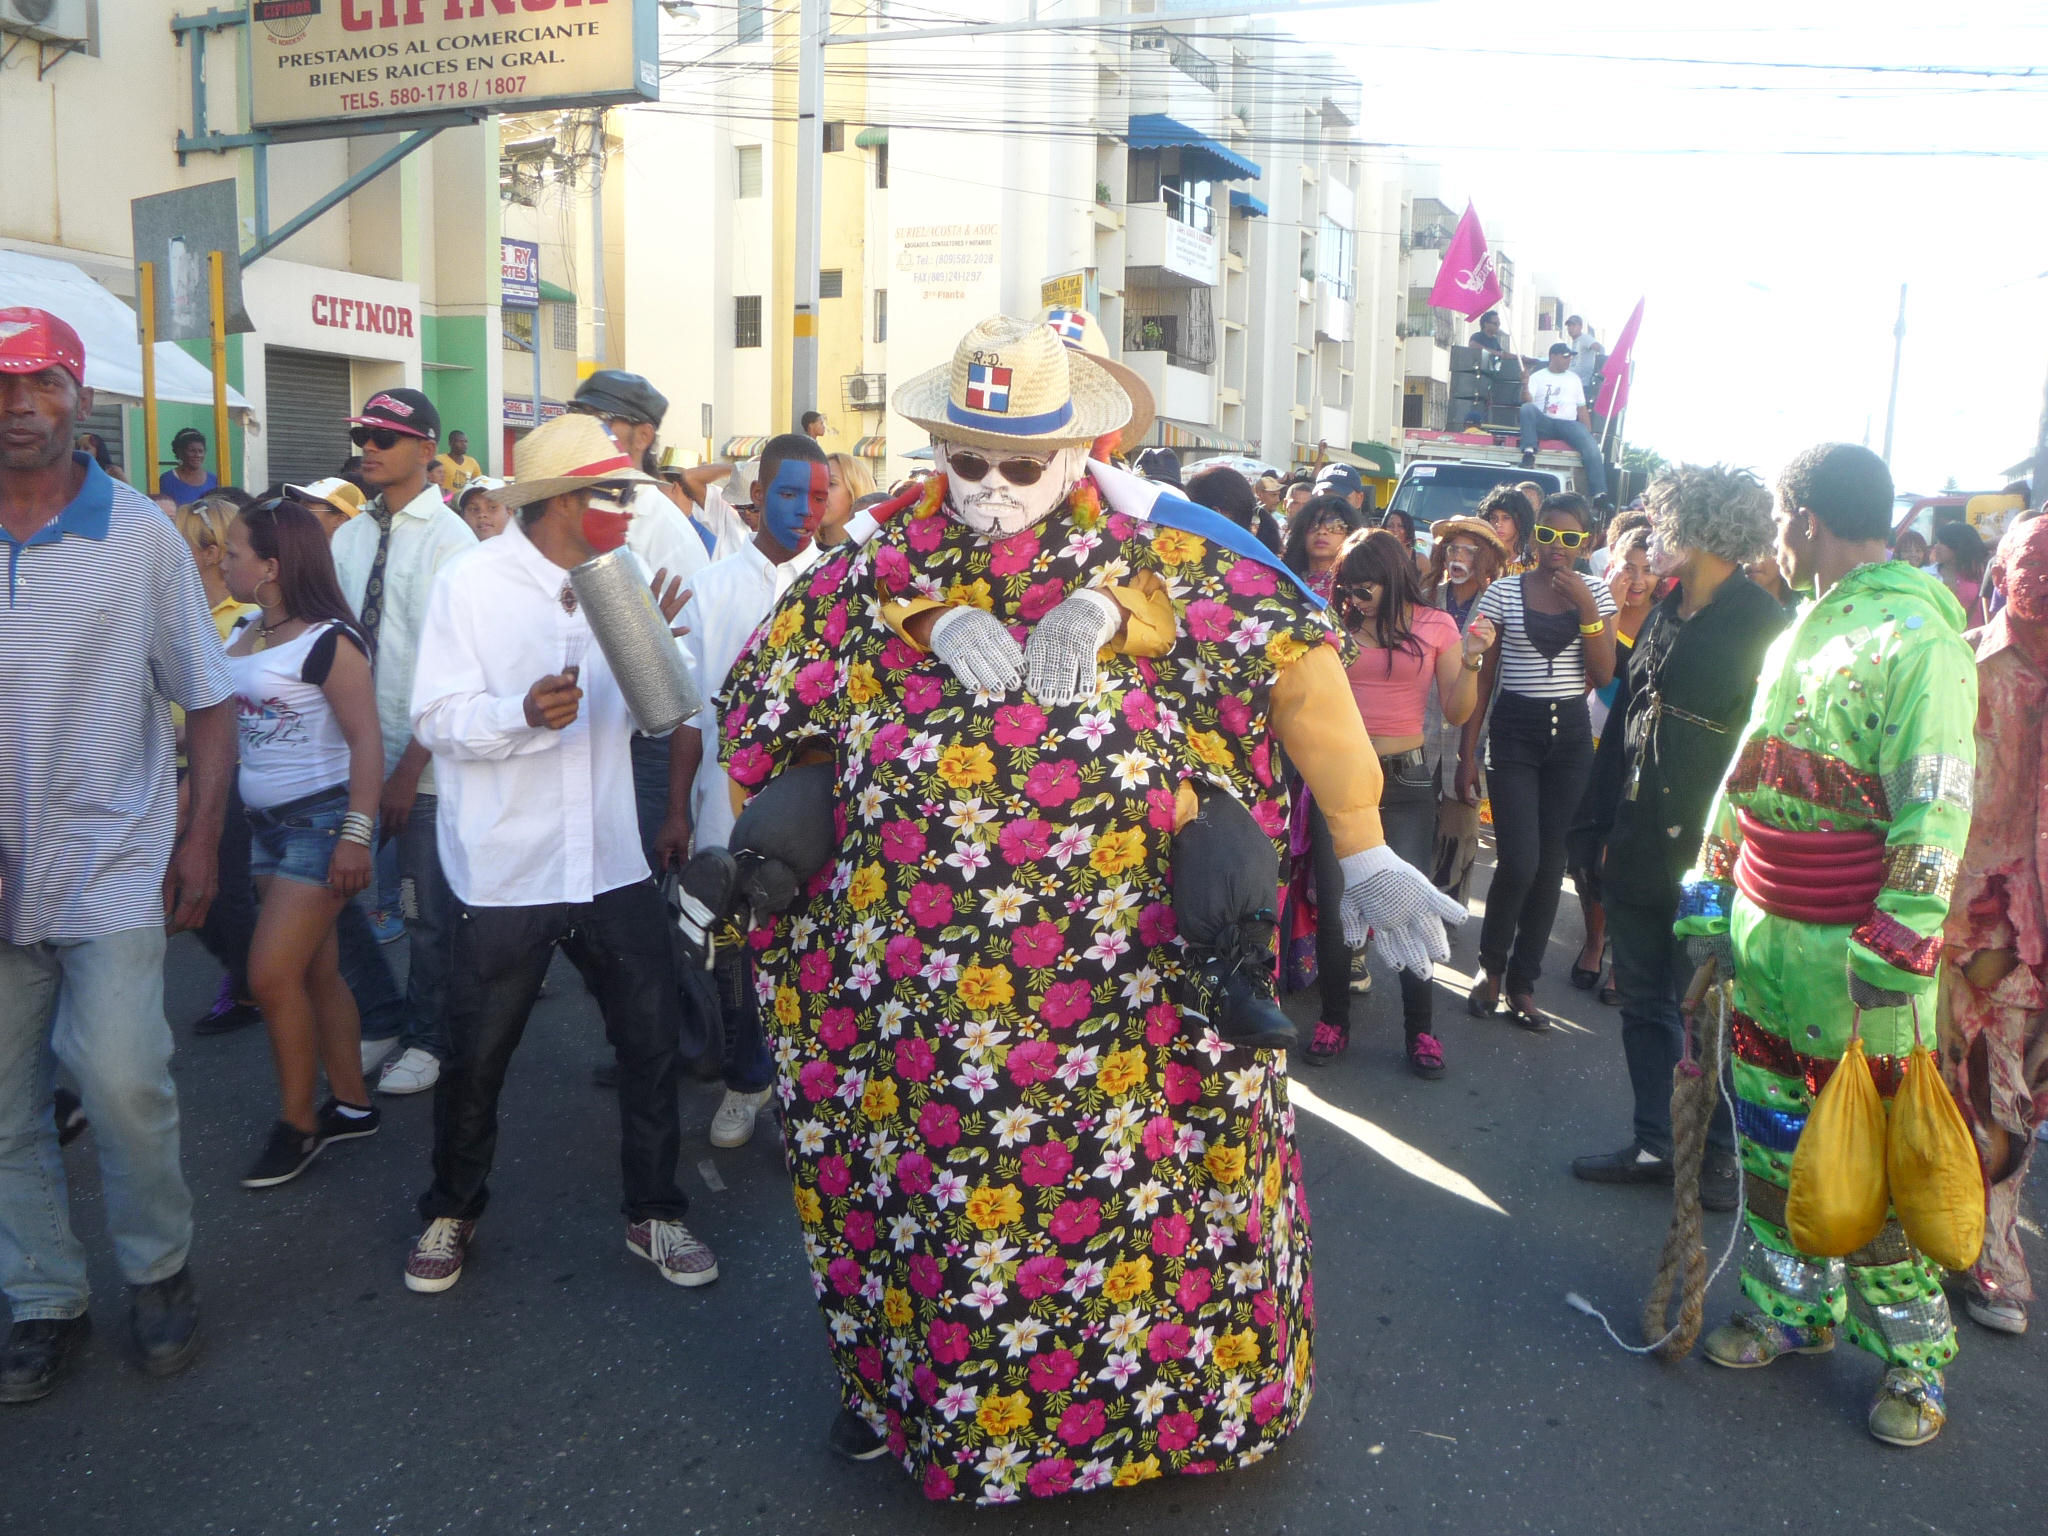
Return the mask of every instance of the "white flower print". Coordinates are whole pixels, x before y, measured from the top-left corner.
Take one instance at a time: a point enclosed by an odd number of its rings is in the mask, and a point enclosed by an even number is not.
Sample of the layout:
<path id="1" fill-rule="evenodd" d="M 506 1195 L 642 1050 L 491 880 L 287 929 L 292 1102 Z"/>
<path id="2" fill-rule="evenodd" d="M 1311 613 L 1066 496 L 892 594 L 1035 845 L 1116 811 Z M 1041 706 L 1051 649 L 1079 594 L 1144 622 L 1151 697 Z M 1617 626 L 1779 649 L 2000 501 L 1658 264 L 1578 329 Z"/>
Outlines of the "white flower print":
<path id="1" fill-rule="evenodd" d="M 1121 1390 L 1133 1375 L 1139 1372 L 1139 1357 L 1134 1353 L 1108 1355 L 1105 1365 L 1097 1374 L 1097 1379 L 1112 1382 L 1117 1389 Z"/>
<path id="2" fill-rule="evenodd" d="M 982 912 L 993 926 L 1000 927 L 1017 921 L 1021 918 L 1026 904 L 1031 898 L 1015 884 L 1007 884 L 990 893 L 983 902 Z"/>
<path id="3" fill-rule="evenodd" d="M 1069 1048 L 1055 1075 L 1070 1089 L 1077 1088 L 1083 1078 L 1094 1074 L 1098 1069 L 1100 1052 L 1098 1048 L 1090 1046 L 1075 1046 Z"/>
<path id="4" fill-rule="evenodd" d="M 1180 661 L 1183 680 L 1190 692 L 1199 697 L 1208 695 L 1214 687 L 1214 676 L 1208 664 L 1196 657 L 1189 657 Z"/>
<path id="5" fill-rule="evenodd" d="M 998 1239 L 980 1240 L 974 1245 L 971 1272 L 982 1279 L 994 1280 L 1005 1265 L 1018 1257 L 1020 1250 Z"/>
<path id="6" fill-rule="evenodd" d="M 964 1052 L 978 1054 L 997 1048 L 1009 1039 L 1009 1031 L 999 1028 L 996 1020 L 984 1018 L 968 1020 L 961 1028 L 958 1038 L 959 1048 Z"/>
<path id="7" fill-rule="evenodd" d="M 958 799 L 948 802 L 949 813 L 945 820 L 945 825 L 952 829 L 963 833 L 995 821 L 999 813 L 994 807 L 984 807 L 979 796 L 962 800 Z"/>
<path id="8" fill-rule="evenodd" d="M 986 1093 L 994 1090 L 997 1085 L 996 1073 L 993 1067 L 978 1063 L 964 1065 L 962 1072 L 952 1080 L 952 1085 L 966 1092 L 974 1103 L 979 1104 Z"/>
<path id="9" fill-rule="evenodd" d="M 1121 1178 L 1135 1166 L 1135 1158 L 1129 1150 L 1121 1147 L 1112 1147 L 1106 1151 L 1101 1162 L 1093 1172 L 1093 1177 L 1103 1179 L 1114 1187 L 1120 1187 Z"/>
<path id="10" fill-rule="evenodd" d="M 1132 1220 L 1148 1220 L 1154 1215 L 1166 1193 L 1164 1186 L 1156 1180 L 1149 1179 L 1133 1188 L 1128 1200 L 1128 1214 Z"/>
<path id="11" fill-rule="evenodd" d="M 1235 1106 L 1239 1108 L 1248 1108 L 1257 1101 L 1263 1089 L 1266 1069 L 1256 1064 L 1248 1068 L 1227 1073 L 1225 1078 L 1227 1089 Z"/>
<path id="12" fill-rule="evenodd" d="M 946 865 L 959 869 L 964 875 L 970 878 L 980 870 L 988 867 L 991 861 L 987 852 L 980 844 L 966 840 L 956 842 L 953 852 L 944 859 Z"/>
<path id="13" fill-rule="evenodd" d="M 1170 1389 L 1161 1382 L 1154 1381 L 1147 1384 L 1132 1399 L 1133 1410 L 1141 1421 L 1148 1424 L 1164 1411 L 1171 1396 Z"/>
<path id="14" fill-rule="evenodd" d="M 1130 938 L 1120 930 L 1106 929 L 1097 932 L 1091 945 L 1084 953 L 1084 958 L 1098 961 L 1107 970 L 1113 969 L 1119 958 L 1131 948 Z"/>
<path id="15" fill-rule="evenodd" d="M 1037 1351 L 1041 1339 L 1051 1331 L 1047 1325 L 1033 1318 L 1025 1318 L 1004 1325 L 998 1329 L 998 1335 L 1005 1348 L 1006 1354 L 1013 1358 Z"/>
<path id="16" fill-rule="evenodd" d="M 1071 825 L 1062 828 L 1059 836 L 1048 851 L 1048 855 L 1064 870 L 1073 859 L 1087 854 L 1092 846 L 1092 837 L 1084 826 Z"/>
<path id="17" fill-rule="evenodd" d="M 1027 1106 L 1017 1105 L 1000 1112 L 990 1125 L 1001 1147 L 1007 1148 L 1029 1141 L 1031 1128 L 1044 1120 Z"/>
<path id="18" fill-rule="evenodd" d="M 1094 906 L 1087 914 L 1092 921 L 1111 925 L 1119 917 L 1138 908 L 1140 900 L 1129 882 L 1121 882 L 1101 892 Z"/>
<path id="19" fill-rule="evenodd" d="M 1155 760 L 1140 749 L 1134 748 L 1113 756 L 1111 760 L 1113 774 L 1123 789 L 1142 787 L 1149 784 L 1149 770 L 1156 765 Z"/>
<path id="20" fill-rule="evenodd" d="M 819 1155 L 827 1143 L 827 1133 L 825 1127 L 816 1119 L 807 1119 L 797 1123 L 789 1129 L 794 1146 L 799 1152 L 806 1155 Z"/>
<path id="21" fill-rule="evenodd" d="M 929 732 L 921 731 L 911 737 L 904 750 L 902 761 L 906 770 L 913 770 L 937 762 L 943 744 L 939 737 Z"/>
<path id="22" fill-rule="evenodd" d="M 978 1407 L 979 1399 L 973 1388 L 961 1383 L 954 1383 L 940 1396 L 935 1405 L 941 1411 L 949 1423 L 964 1413 L 970 1414 Z"/>
<path id="23" fill-rule="evenodd" d="M 974 1281 L 967 1297 L 960 1303 L 965 1308 L 976 1310 L 985 1321 L 993 1316 L 994 1312 L 1006 1304 L 1008 1300 L 1007 1294 L 999 1283 L 980 1281 Z"/>
<path id="24" fill-rule="evenodd" d="M 865 1001 L 881 980 L 879 967 L 874 961 L 859 961 L 851 967 L 846 985 L 849 990 L 857 991 Z"/>
<path id="25" fill-rule="evenodd" d="M 964 1204 L 967 1197 L 967 1186 L 965 1176 L 957 1171 L 948 1170 L 940 1173 L 933 1179 L 932 1198 L 935 1205 L 942 1208 L 950 1204 Z"/>
<path id="26" fill-rule="evenodd" d="M 1160 979 L 1157 972 L 1150 966 L 1144 966 L 1127 978 L 1122 989 L 1122 995 L 1125 1002 L 1135 1007 L 1149 1004 L 1155 997 Z"/>
<path id="27" fill-rule="evenodd" d="M 1086 1260 L 1076 1265 L 1063 1289 L 1076 1301 L 1084 1299 L 1088 1292 L 1102 1286 L 1106 1273 L 1106 1262 L 1102 1260 Z"/>
<path id="28" fill-rule="evenodd" d="M 942 986 L 957 981 L 960 974 L 959 956 L 935 948 L 918 974 L 934 992 Z"/>
<path id="29" fill-rule="evenodd" d="M 922 1224 L 912 1215 L 905 1213 L 894 1218 L 891 1223 L 889 1233 L 894 1251 L 907 1252 L 914 1248 L 917 1236 L 925 1230 Z"/>
<path id="30" fill-rule="evenodd" d="M 1082 1465 L 1076 1473 L 1073 1486 L 1079 1491 L 1091 1491 L 1107 1485 L 1113 1480 L 1114 1468 L 1109 1460 L 1092 1460 Z"/>
<path id="31" fill-rule="evenodd" d="M 1141 1312 L 1127 1312 L 1114 1314 L 1104 1326 L 1103 1337 L 1108 1345 L 1119 1350 L 1129 1350 L 1135 1348 L 1143 1338 L 1149 1321 L 1149 1315 Z"/>
<path id="32" fill-rule="evenodd" d="M 1067 733 L 1068 739 L 1084 741 L 1091 750 L 1099 749 L 1103 740 L 1114 732 L 1114 713 L 1106 710 L 1098 713 L 1080 715 L 1076 726 Z"/>

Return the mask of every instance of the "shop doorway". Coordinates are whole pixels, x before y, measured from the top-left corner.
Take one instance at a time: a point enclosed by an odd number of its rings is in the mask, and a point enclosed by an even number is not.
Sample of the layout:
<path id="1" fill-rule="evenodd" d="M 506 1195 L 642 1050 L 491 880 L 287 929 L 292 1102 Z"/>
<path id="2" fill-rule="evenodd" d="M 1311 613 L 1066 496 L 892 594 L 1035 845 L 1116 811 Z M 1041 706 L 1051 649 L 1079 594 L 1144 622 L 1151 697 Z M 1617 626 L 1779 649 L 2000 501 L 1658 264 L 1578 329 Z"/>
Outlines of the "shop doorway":
<path id="1" fill-rule="evenodd" d="M 353 412 L 350 365 L 348 359 L 267 347 L 265 356 L 269 478 L 274 483 L 306 483 L 335 474 L 354 451 L 348 439 L 348 418 Z"/>

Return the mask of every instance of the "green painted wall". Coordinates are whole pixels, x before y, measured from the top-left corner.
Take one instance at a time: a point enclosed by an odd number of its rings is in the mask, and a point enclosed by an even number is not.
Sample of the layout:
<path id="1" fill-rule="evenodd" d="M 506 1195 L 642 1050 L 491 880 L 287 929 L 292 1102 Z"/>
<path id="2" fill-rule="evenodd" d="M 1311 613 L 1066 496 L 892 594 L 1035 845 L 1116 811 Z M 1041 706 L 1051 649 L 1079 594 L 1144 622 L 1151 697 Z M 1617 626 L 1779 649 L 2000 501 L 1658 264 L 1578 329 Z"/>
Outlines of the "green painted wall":
<path id="1" fill-rule="evenodd" d="M 424 389 L 440 414 L 444 447 L 449 434 L 456 429 L 467 433 L 470 454 L 491 471 L 497 438 L 488 410 L 487 339 L 486 320 L 480 316 L 422 316 L 422 360 L 427 366 L 423 375 Z"/>
<path id="2" fill-rule="evenodd" d="M 145 476 L 134 473 L 144 457 L 144 435 L 141 410 L 131 412 L 132 426 L 125 452 L 126 461 L 131 467 L 130 482 L 151 495 L 171 459 L 170 444 L 175 434 L 188 426 L 203 432 L 209 440 L 208 469 L 214 470 L 213 414 L 210 406 L 161 403 L 158 412 L 158 464 Z M 230 445 L 235 476 L 233 483 L 252 493 L 259 493 L 266 487 L 246 485 L 245 433 L 238 413 L 230 413 Z M 227 382 L 236 390 L 244 389 L 243 335 L 236 334 L 226 337 Z M 204 368 L 210 368 L 211 345 L 204 340 L 175 343 Z"/>

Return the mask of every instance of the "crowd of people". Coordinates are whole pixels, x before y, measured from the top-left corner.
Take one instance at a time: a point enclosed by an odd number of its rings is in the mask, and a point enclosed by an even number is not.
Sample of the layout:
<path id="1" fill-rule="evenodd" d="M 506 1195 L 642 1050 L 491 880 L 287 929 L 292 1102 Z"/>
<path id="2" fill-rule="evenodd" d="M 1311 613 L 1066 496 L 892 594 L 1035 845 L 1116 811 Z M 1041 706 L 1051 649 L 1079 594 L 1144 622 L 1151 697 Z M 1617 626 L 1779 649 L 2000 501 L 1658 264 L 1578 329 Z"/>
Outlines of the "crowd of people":
<path id="1" fill-rule="evenodd" d="M 1471 514 L 1419 528 L 1340 462 L 1285 478 L 1139 453 L 1152 402 L 1078 311 L 985 322 L 894 403 L 933 437 L 933 472 L 879 492 L 865 462 L 818 446 L 822 419 L 769 441 L 755 464 L 681 466 L 657 453 L 667 402 L 644 377 L 604 369 L 520 445 L 517 478 L 489 477 L 421 391 L 379 390 L 346 423 L 356 454 L 331 476 L 254 495 L 216 484 L 182 432 L 154 503 L 73 445 L 91 401 L 89 359 L 61 319 L 22 309 L 0 331 L 0 532 L 9 562 L 0 665 L 0 1274 L 10 1310 L 0 1403 L 52 1391 L 90 1330 L 84 1249 L 68 1218 L 62 1144 L 91 1129 L 139 1359 L 158 1376 L 188 1367 L 202 1338 L 162 986 L 167 934 L 193 929 L 223 972 L 199 1035 L 263 1025 L 277 1070 L 276 1120 L 251 1129 L 250 1190 L 292 1184 L 333 1143 L 375 1136 L 383 1097 L 433 1093 L 433 1150 L 404 1282 L 426 1294 L 458 1284 L 489 1203 L 501 1088 L 557 948 L 595 998 L 614 1057 L 627 1247 L 680 1288 L 719 1278 L 677 1178 L 685 1072 L 723 1081 L 710 1141 L 737 1148 L 778 1117 L 808 1266 L 843 1389 L 831 1449 L 904 1463 L 930 1497 L 1002 1502 L 1255 1462 L 1301 1420 L 1313 1383 L 1309 1225 L 1286 1072 L 1344 1064 L 1373 950 L 1398 973 L 1406 1067 L 1427 1080 L 1452 1070 L 1436 1027 L 1450 927 L 1484 906 L 1466 1011 L 1540 1035 L 1554 1025 L 1536 995 L 1567 873 L 1586 917 L 1571 984 L 1615 1005 L 1633 1112 L 1629 1143 L 1571 1164 L 1596 1184 L 1673 1182 L 1672 1075 L 1699 1054 L 1698 987 L 1730 986 L 1733 1104 L 1708 1125 L 1700 1204 L 1745 1212 L 1744 1312 L 1706 1342 L 1715 1363 L 1748 1368 L 1852 1338 L 1887 1366 L 1869 1428 L 1897 1445 L 1935 1437 L 1956 1340 L 1940 1272 L 1895 1221 L 1844 1262 L 1793 1241 L 1785 1194 L 1803 1120 L 1855 1035 L 1889 1095 L 1924 1027 L 1983 1160 L 1990 1232 L 1959 1293 L 1983 1327 L 2023 1331 L 2033 1292 L 2015 1235 L 2019 1189 L 2048 1107 L 2048 924 L 2038 798 L 2048 686 L 2048 518 L 2021 516 L 1991 553 L 1964 523 L 1891 550 L 1891 478 L 1867 450 L 1823 444 L 1767 488 L 1747 470 L 1679 465 L 1613 518 L 1587 495 L 1504 481 Z M 703 705 L 667 735 L 643 731 L 569 572 L 625 548 L 669 622 Z M 1299 989 L 1319 1004 L 1304 1039 L 1276 1004 Z M 408 940 L 402 986 L 379 941 L 386 926 Z M 1575 379 L 1577 335 L 1549 370 Z"/>

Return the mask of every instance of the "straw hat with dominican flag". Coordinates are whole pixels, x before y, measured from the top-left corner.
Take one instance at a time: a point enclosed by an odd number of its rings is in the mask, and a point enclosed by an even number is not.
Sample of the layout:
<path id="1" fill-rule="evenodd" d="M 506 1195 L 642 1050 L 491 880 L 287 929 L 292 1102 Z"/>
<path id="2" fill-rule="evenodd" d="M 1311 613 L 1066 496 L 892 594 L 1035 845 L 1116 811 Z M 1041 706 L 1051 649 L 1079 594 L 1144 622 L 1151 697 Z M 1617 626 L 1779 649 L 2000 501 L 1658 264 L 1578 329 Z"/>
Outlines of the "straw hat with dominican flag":
<path id="1" fill-rule="evenodd" d="M 1084 309 L 1052 306 L 1041 317 L 1068 348 L 1086 354 L 1124 389 L 1133 409 L 1119 436 L 1118 451 L 1128 454 L 1140 444 L 1156 417 L 1156 404 L 1148 385 L 1135 371 L 1110 356 L 1107 334 L 1095 316 Z"/>
<path id="2" fill-rule="evenodd" d="M 957 446 L 1035 450 L 1089 444 L 1131 420 L 1133 402 L 1122 386 L 1090 354 L 1068 348 L 1045 322 L 997 315 L 978 323 L 960 342 L 951 362 L 915 377 L 896 392 L 893 409 L 941 441 Z"/>
<path id="3" fill-rule="evenodd" d="M 555 418 L 530 433 L 518 445 L 519 478 L 498 492 L 496 498 L 510 506 L 524 506 L 570 492 L 616 483 L 652 483 L 650 478 L 635 467 L 634 460 L 617 446 L 598 417 L 571 413 Z"/>

